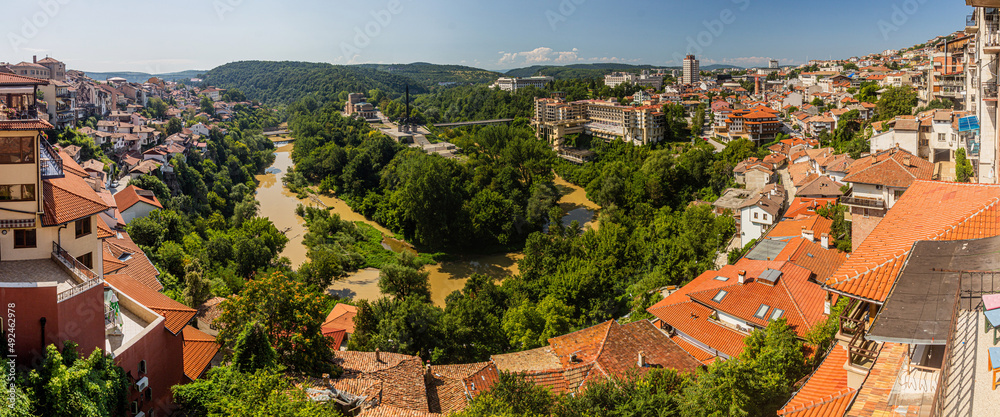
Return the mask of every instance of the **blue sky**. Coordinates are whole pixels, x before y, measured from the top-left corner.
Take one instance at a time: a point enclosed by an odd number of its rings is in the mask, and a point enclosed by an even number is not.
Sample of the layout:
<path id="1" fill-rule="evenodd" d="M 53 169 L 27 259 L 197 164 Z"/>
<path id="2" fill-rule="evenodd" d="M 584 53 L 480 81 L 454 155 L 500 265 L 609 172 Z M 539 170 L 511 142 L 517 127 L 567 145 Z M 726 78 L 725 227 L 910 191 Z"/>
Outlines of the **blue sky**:
<path id="1" fill-rule="evenodd" d="M 964 16 L 973 10 L 961 0 L 843 0 L 835 3 L 804 0 L 504 0 L 290 0 L 286 1 L 242 0 L 34 0 L 7 2 L 0 17 L 0 62 L 30 61 L 32 55 L 50 55 L 67 63 L 70 68 L 91 71 L 135 71 L 156 73 L 209 68 L 238 60 L 287 60 L 336 63 L 397 63 L 424 62 L 467 65 L 490 69 L 507 69 L 532 65 L 607 62 L 678 65 L 677 58 L 694 51 L 704 66 L 714 63 L 748 66 L 764 65 L 769 57 L 787 64 L 799 64 L 811 59 L 842 58 L 910 46 L 964 28 Z"/>

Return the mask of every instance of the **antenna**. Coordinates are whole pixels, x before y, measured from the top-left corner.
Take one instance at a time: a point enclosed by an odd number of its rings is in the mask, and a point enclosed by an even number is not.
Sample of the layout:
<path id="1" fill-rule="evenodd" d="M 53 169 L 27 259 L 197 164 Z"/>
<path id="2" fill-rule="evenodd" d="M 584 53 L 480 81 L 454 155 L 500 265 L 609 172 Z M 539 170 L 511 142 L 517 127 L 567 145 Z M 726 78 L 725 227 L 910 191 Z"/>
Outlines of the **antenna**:
<path id="1" fill-rule="evenodd" d="M 406 84 L 405 93 L 405 102 L 406 108 L 405 113 L 404 124 L 409 124 L 410 120 L 410 105 L 409 92 L 409 88 L 408 84 Z"/>

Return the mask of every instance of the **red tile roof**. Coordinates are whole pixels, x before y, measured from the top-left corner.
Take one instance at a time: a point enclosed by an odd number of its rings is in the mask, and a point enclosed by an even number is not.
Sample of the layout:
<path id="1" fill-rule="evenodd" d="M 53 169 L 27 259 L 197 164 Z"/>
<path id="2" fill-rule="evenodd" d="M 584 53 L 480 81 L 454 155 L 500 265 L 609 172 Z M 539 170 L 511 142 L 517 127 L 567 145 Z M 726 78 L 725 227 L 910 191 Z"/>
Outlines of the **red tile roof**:
<path id="1" fill-rule="evenodd" d="M 893 148 L 868 157 L 863 158 L 853 163 L 848 169 L 844 182 L 855 183 L 871 184 L 902 188 L 908 187 L 916 180 L 932 180 L 934 173 L 934 164 L 915 156 L 904 150 Z M 909 165 L 905 164 L 908 159 Z"/>
<path id="2" fill-rule="evenodd" d="M 342 329 L 331 328 L 326 326 L 321 327 L 322 335 L 331 338 L 331 349 L 336 350 L 340 350 L 346 337 L 346 331 Z"/>
<path id="3" fill-rule="evenodd" d="M 735 266 L 747 271 L 745 284 L 739 284 L 737 280 L 729 280 L 727 286 L 690 294 L 691 299 L 716 310 L 761 327 L 766 327 L 773 312 L 780 308 L 788 324 L 803 338 L 813 326 L 827 317 L 823 313 L 823 304 L 826 298 L 826 292 L 819 284 L 810 281 L 811 271 L 789 262 L 761 261 L 743 258 Z M 756 278 L 768 269 L 777 270 L 782 273 L 775 286 L 765 284 Z M 754 316 L 762 305 L 770 306 L 763 319 Z M 720 301 L 714 301 L 714 297 L 722 290 L 728 292 Z"/>
<path id="4" fill-rule="evenodd" d="M 0 121 L 0 131 L 19 131 L 42 130 L 46 130 L 55 129 L 52 125 L 45 121 L 41 120 L 17 120 L 13 121 Z"/>
<path id="5" fill-rule="evenodd" d="M 151 191 L 141 189 L 130 184 L 120 192 L 114 195 L 118 207 L 120 211 L 125 211 L 137 203 L 142 202 L 150 205 L 159 209 L 163 209 L 162 205 Z"/>
<path id="6" fill-rule="evenodd" d="M 735 357 L 742 353 L 744 345 L 744 339 L 747 335 L 712 321 L 709 318 L 715 311 L 693 301 L 687 301 L 679 304 L 665 305 L 658 304 L 648 309 L 649 312 L 679 332 L 729 357 Z"/>
<path id="7" fill-rule="evenodd" d="M 422 413 L 430 413 L 424 378 L 425 373 L 423 363 L 419 357 L 389 353 L 333 351 L 334 361 L 344 369 L 344 374 L 332 383 L 335 388 L 357 395 L 363 395 L 362 391 L 374 394 L 374 398 L 381 399 L 379 406 L 371 409 L 372 415 L 396 415 L 394 414 L 378 414 L 377 409 L 386 406 Z"/>
<path id="8" fill-rule="evenodd" d="M 183 363 L 185 376 L 192 380 L 198 379 L 206 370 L 212 360 L 219 351 L 220 347 L 215 338 L 189 325 L 183 328 Z"/>
<path id="9" fill-rule="evenodd" d="M 538 348 L 524 351 L 492 355 L 491 359 L 501 370 L 510 372 L 533 371 L 539 371 L 555 369 L 562 366 L 558 358 L 553 352 L 551 346 L 545 346 Z"/>
<path id="10" fill-rule="evenodd" d="M 82 178 L 86 178 L 90 176 L 76 161 L 72 159 L 68 152 L 62 151 L 57 151 L 58 156 L 59 156 L 63 163 L 63 167 L 64 173 L 68 174 L 72 174 Z"/>
<path id="11" fill-rule="evenodd" d="M 881 348 L 876 361 L 858 392 L 854 401 L 845 415 L 850 416 L 885 416 L 897 413 L 898 407 L 889 405 L 889 399 L 896 381 L 907 355 L 907 345 L 901 344 L 885 343 Z M 917 414 L 917 406 L 903 407 L 901 415 Z"/>
<path id="12" fill-rule="evenodd" d="M 116 232 L 116 236 L 104 240 L 104 250 L 103 252 L 105 257 L 112 257 L 123 262 L 127 265 L 125 269 L 121 269 L 118 273 L 127 275 L 136 280 L 142 283 L 154 291 L 163 291 L 163 286 L 158 279 L 159 272 L 144 253 L 132 240 L 126 231 Z"/>
<path id="13" fill-rule="evenodd" d="M 105 275 L 106 282 L 115 288 L 144 306 L 154 311 L 165 318 L 164 326 L 175 335 L 182 331 L 187 324 L 196 315 L 197 311 L 169 298 L 165 295 L 151 289 L 144 284 L 127 275 L 126 274 Z"/>
<path id="14" fill-rule="evenodd" d="M 843 367 L 847 363 L 848 351 L 840 345 L 835 345 L 827 356 L 806 382 L 793 396 L 777 414 L 781 416 L 799 417 L 814 416 L 842 416 L 857 390 L 848 387 L 847 372 Z"/>
<path id="15" fill-rule="evenodd" d="M 445 414 L 462 410 L 468 406 L 470 400 L 494 386 L 499 380 L 499 372 L 494 364 L 490 362 L 481 362 L 468 364 L 431 366 L 427 383 L 427 392 L 429 407 L 431 411 Z"/>
<path id="16" fill-rule="evenodd" d="M 914 243 L 920 240 L 961 240 L 1000 236 L 1000 186 L 924 181 L 915 181 L 845 263 L 825 283 L 830 290 L 854 297 L 882 303 L 887 296 Z"/>
<path id="17" fill-rule="evenodd" d="M 791 220 L 784 220 L 780 222 L 771 229 L 765 237 L 769 239 L 783 240 L 796 237 L 801 237 L 803 228 L 814 231 L 814 236 L 818 239 L 823 233 L 830 234 L 833 221 L 818 215 L 813 216 Z"/>
<path id="18" fill-rule="evenodd" d="M 788 219 L 794 219 L 800 216 L 811 216 L 816 215 L 816 209 L 827 205 L 828 204 L 837 204 L 838 198 L 816 198 L 796 197 L 790 204 L 788 209 L 784 213 L 783 218 Z"/>
<path id="19" fill-rule="evenodd" d="M 50 226 L 60 225 L 88 217 L 109 209 L 100 196 L 80 177 L 68 175 L 62 178 L 55 178 L 43 180 L 43 206 L 44 214 L 42 218 L 43 225 Z"/>
<path id="20" fill-rule="evenodd" d="M 50 83 L 46 80 L 7 73 L 0 73 L 0 86 L 16 86 L 39 85 L 46 85 Z"/>
<path id="21" fill-rule="evenodd" d="M 332 329 L 344 329 L 348 334 L 353 334 L 355 329 L 354 317 L 357 315 L 357 307 L 343 303 L 339 303 L 333 308 L 323 324 L 324 327 L 328 327 Z"/>

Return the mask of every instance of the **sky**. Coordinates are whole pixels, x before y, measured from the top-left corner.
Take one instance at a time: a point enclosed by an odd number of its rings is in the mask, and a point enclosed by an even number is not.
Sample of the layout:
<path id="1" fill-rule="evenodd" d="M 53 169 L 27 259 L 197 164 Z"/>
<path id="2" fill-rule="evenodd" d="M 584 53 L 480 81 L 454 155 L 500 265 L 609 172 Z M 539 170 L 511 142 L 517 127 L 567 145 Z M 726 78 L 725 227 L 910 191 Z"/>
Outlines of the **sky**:
<path id="1" fill-rule="evenodd" d="M 694 53 L 703 65 L 726 64 L 748 67 L 766 65 L 768 59 L 778 59 L 782 65 L 802 64 L 811 59 L 841 59 L 892 49 L 905 48 L 964 28 L 964 17 L 973 10 L 961 0 L 842 0 L 834 3 L 805 0 L 515 0 L 500 1 L 476 0 L 125 0 L 7 0 L 0 16 L 0 62 L 31 61 L 33 55 L 54 57 L 66 63 L 69 68 L 94 72 L 133 71 L 157 74 L 186 70 L 207 70 L 229 62 L 253 60 L 326 62 L 336 64 L 429 62 L 501 70 L 537 65 L 612 62 L 677 67 L 685 54 Z"/>

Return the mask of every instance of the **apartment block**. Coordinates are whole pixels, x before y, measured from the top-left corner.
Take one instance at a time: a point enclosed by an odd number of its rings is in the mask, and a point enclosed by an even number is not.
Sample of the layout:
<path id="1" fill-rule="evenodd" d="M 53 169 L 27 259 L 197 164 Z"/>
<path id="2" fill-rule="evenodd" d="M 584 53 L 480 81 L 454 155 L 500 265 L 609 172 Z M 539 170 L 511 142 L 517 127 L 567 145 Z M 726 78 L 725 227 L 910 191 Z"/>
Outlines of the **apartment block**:
<path id="1" fill-rule="evenodd" d="M 683 68 L 682 84 L 694 84 L 700 82 L 700 69 L 699 62 L 694 55 L 687 55 L 683 61 L 682 70 Z"/>
<path id="2" fill-rule="evenodd" d="M 663 141 L 665 130 L 665 122 L 661 107 L 655 105 L 631 107 L 621 105 L 615 102 L 599 100 L 585 100 L 573 102 L 566 102 L 560 99 L 535 99 L 535 114 L 531 123 L 535 128 L 537 138 L 546 140 L 555 146 L 559 146 L 563 138 L 568 135 L 584 133 L 607 140 L 621 140 L 637 145 L 644 145 Z"/>
<path id="3" fill-rule="evenodd" d="M 974 166 L 978 182 L 993 184 L 998 183 L 996 162 L 1000 157 L 1000 148 L 997 143 L 998 139 L 998 111 L 997 107 L 998 93 L 996 69 L 1000 59 L 1000 12 L 997 8 L 1000 2 L 987 0 L 967 0 L 967 4 L 975 7 L 973 14 L 967 19 L 965 32 L 975 37 L 974 45 L 970 45 L 971 52 L 966 63 L 966 75 L 968 90 L 966 97 L 966 109 L 976 115 L 979 128 L 972 132 L 970 140 L 980 144 L 978 160 Z"/>
<path id="4" fill-rule="evenodd" d="M 513 77 L 500 77 L 490 88 L 498 88 L 503 91 L 514 92 L 520 89 L 531 86 L 540 89 L 545 88 L 546 85 L 554 81 L 554 78 L 549 76 L 536 76 L 532 77 L 523 78 Z"/>

